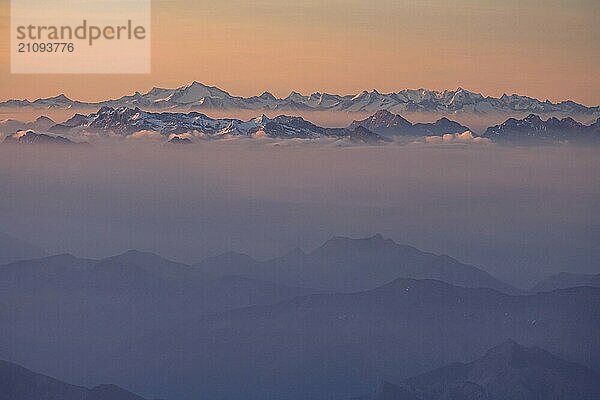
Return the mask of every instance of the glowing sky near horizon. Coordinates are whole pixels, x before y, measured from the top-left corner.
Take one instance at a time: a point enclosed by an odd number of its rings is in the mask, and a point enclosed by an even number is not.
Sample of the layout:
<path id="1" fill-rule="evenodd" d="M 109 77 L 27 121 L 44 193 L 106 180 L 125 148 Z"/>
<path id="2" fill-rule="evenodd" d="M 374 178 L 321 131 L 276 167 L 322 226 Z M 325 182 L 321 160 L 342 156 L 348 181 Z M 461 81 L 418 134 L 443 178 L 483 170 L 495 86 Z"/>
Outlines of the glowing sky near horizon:
<path id="1" fill-rule="evenodd" d="M 600 6 L 597 0 L 454 0 L 375 0 L 368 2 L 356 0 L 257 0 L 253 1 L 233 0 L 154 0 L 152 12 L 152 73 L 145 75 L 10 75 L 8 52 L 9 0 L 0 0 L 0 98 L 38 98 L 64 93 L 73 98 L 85 100 L 98 100 L 146 90 L 153 86 L 172 87 L 183 85 L 195 80 L 220 87 L 235 95 L 254 95 L 268 90 L 279 96 L 286 96 L 292 90 L 308 93 L 322 91 L 346 94 L 373 89 L 388 92 L 409 88 L 452 89 L 459 86 L 495 97 L 504 93 L 517 93 L 554 101 L 570 99 L 592 105 L 600 104 L 600 23 Z"/>

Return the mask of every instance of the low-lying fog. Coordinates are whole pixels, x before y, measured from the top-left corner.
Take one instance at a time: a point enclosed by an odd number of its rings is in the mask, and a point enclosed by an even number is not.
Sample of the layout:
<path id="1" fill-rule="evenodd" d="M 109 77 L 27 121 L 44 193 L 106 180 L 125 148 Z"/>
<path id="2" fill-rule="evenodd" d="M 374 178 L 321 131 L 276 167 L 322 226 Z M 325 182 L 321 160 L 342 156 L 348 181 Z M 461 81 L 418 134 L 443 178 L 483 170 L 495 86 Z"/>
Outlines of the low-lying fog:
<path id="1" fill-rule="evenodd" d="M 180 148 L 146 143 L 88 146 L 80 148 L 0 146 L 0 231 L 42 246 L 50 253 L 68 252 L 87 257 L 103 257 L 135 248 L 185 262 L 197 262 L 204 257 L 231 250 L 262 258 L 280 255 L 297 246 L 309 251 L 334 235 L 358 237 L 380 233 L 401 243 L 410 244 L 424 250 L 446 254 L 481 267 L 515 285 L 528 286 L 532 281 L 557 271 L 600 272 L 600 217 L 596 210 L 600 202 L 600 156 L 598 148 L 554 147 L 513 148 L 491 145 L 432 145 L 341 147 L 306 145 L 275 146 L 257 142 L 208 142 Z"/>

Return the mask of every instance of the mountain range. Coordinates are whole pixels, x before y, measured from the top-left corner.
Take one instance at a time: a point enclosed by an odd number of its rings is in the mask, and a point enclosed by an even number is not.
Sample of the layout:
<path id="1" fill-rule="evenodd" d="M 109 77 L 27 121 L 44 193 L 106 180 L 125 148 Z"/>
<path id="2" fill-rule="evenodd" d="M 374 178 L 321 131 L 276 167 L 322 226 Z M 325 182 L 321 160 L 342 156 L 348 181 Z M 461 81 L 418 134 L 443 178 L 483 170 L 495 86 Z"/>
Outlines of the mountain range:
<path id="1" fill-rule="evenodd" d="M 182 113 L 158 113 L 142 111 L 138 108 L 121 108 L 102 107 L 98 112 L 87 115 L 76 114 L 68 120 L 49 128 L 49 132 L 72 135 L 82 132 L 88 132 L 102 134 L 118 134 L 124 136 L 128 136 L 138 132 L 157 132 L 166 136 L 190 133 L 194 132 L 202 136 L 215 137 L 235 136 L 258 137 L 310 139 L 324 138 L 345 139 L 361 142 L 374 142 L 385 141 L 385 138 L 360 126 L 348 128 L 328 128 L 318 126 L 299 117 L 281 115 L 271 119 L 264 115 L 247 121 L 235 119 L 214 119 L 198 112 Z"/>
<path id="2" fill-rule="evenodd" d="M 309 254 L 298 250 L 278 259 L 259 262 L 245 256 L 231 253 L 191 266 L 171 261 L 149 253 L 134 251 L 96 261 L 65 255 L 16 262 L 0 267 L 0 344 L 0 357 L 90 388 L 107 381 L 143 394 L 179 400 L 202 398 L 276 398 L 285 400 L 347 398 L 369 392 L 381 377 L 395 383 L 453 362 L 470 362 L 494 346 L 511 338 L 527 346 L 539 346 L 566 360 L 600 371 L 600 349 L 596 334 L 600 321 L 600 288 L 579 287 L 526 295 L 509 293 L 513 290 L 482 271 L 447 257 L 425 253 L 377 236 L 361 239 L 334 238 Z M 298 286 L 312 284 L 309 274 L 317 274 L 324 282 L 316 288 Z"/>
<path id="3" fill-rule="evenodd" d="M 527 143 L 550 143 L 565 142 L 596 143 L 600 142 L 600 117 L 592 125 L 585 125 L 580 123 L 569 117 L 561 119 L 552 117 L 544 121 L 537 115 L 531 114 L 525 118 L 520 120 L 511 118 L 499 125 L 488 128 L 482 136 L 491 140 L 498 142 Z"/>
<path id="4" fill-rule="evenodd" d="M 527 296 L 510 296 L 487 289 L 461 288 L 430 280 L 399 279 L 374 290 L 349 294 L 325 294 L 300 297 L 274 305 L 237 310 L 205 318 L 193 331 L 177 336 L 177 340 L 189 344 L 210 342 L 211 347 L 187 356 L 179 355 L 180 378 L 189 379 L 200 369 L 211 380 L 211 385 L 197 384 L 192 391 L 197 396 L 232 398 L 241 397 L 240 386 L 252 392 L 256 398 L 314 399 L 345 398 L 363 392 L 382 376 L 397 381 L 454 362 L 472 359 L 496 344 L 513 337 L 521 343 L 545 348 L 570 361 L 583 364 L 598 371 L 600 350 L 596 332 L 600 322 L 599 302 L 600 290 L 592 288 L 578 288 Z M 269 382 L 268 386 L 248 384 L 243 382 Z"/>
<path id="5" fill-rule="evenodd" d="M 409 379 L 397 385 L 386 382 L 381 384 L 373 396 L 365 397 L 364 400 L 442 400 L 446 399 L 459 400 L 523 400 L 527 399 L 562 400 L 591 400 L 600 398 L 600 375 L 583 366 L 563 360 L 540 348 L 521 346 L 511 339 L 485 352 L 483 357 L 468 363 L 455 363 Z"/>
<path id="6" fill-rule="evenodd" d="M 64 312 L 66 316 L 75 304 L 75 312 L 81 305 L 81 300 L 85 299 L 90 312 L 98 312 L 104 303 L 104 296 L 115 296 L 110 300 L 117 302 L 127 298 L 127 308 L 139 307 L 146 309 L 151 306 L 158 312 L 162 310 L 166 311 L 173 306 L 172 302 L 179 303 L 181 308 L 192 306 L 190 315 L 203 315 L 229 309 L 254 305 L 274 303 L 291 297 L 318 292 L 319 290 L 292 287 L 254 279 L 234 276 L 220 277 L 209 275 L 199 269 L 180 263 L 174 262 L 153 254 L 131 250 L 119 255 L 98 260 L 78 258 L 67 254 L 52 256 L 38 259 L 17 261 L 0 267 L 1 276 L 0 285 L 3 290 L 2 297 L 37 292 L 36 297 L 40 299 L 47 295 L 57 301 L 64 300 Z"/>
<path id="7" fill-rule="evenodd" d="M 306 96 L 293 91 L 286 98 L 277 98 L 267 91 L 259 96 L 246 97 L 234 96 L 219 88 L 195 82 L 188 85 L 172 89 L 155 87 L 143 94 L 139 92 L 118 98 L 99 102 L 85 102 L 72 100 L 63 94 L 48 98 L 33 100 L 8 100 L 0 103 L 0 107 L 6 108 L 63 109 L 99 108 L 103 106 L 138 108 L 146 110 L 171 110 L 175 109 L 183 111 L 204 110 L 233 110 L 276 111 L 326 111 L 371 113 L 381 110 L 387 110 L 394 113 L 417 112 L 440 114 L 470 113 L 475 114 L 497 113 L 504 114 L 525 113 L 593 116 L 600 117 L 600 106 L 589 107 L 569 100 L 555 103 L 515 94 L 498 97 L 486 96 L 460 88 L 453 90 L 435 91 L 423 89 L 406 89 L 396 92 L 383 94 L 375 90 L 362 92 L 352 95 L 342 95 L 317 92 Z"/>
<path id="8" fill-rule="evenodd" d="M 196 265 L 196 268 L 216 276 L 234 275 L 275 282 L 281 284 L 341 292 L 369 290 L 387 283 L 397 278 L 434 279 L 465 287 L 487 287 L 506 293 L 517 294 L 518 290 L 498 280 L 486 272 L 473 266 L 464 264 L 448 256 L 427 253 L 410 246 L 400 245 L 378 234 L 369 238 L 355 239 L 343 237 L 334 237 L 315 250 L 307 253 L 297 248 L 285 256 L 265 261 L 257 261 L 243 254 L 229 253 L 207 259 Z"/>
<path id="9" fill-rule="evenodd" d="M 399 384 L 381 382 L 372 396 L 354 397 L 353 400 L 441 400 L 445 399 L 460 400 L 493 400 L 497 399 L 508 400 L 594 400 L 600 397 L 600 375 L 591 369 L 564 360 L 538 347 L 524 347 L 512 340 L 507 341 L 487 351 L 483 357 L 469 363 L 454 363 L 408 379 Z M 0 360 L 0 400 L 146 400 L 115 385 L 103 384 L 90 389 L 80 386 L 72 385 L 32 371 L 10 362 Z"/>
<path id="10" fill-rule="evenodd" d="M 13 134 L 18 131 L 30 131 L 44 132 L 57 123 L 49 118 L 45 116 L 39 116 L 36 120 L 29 122 L 25 122 L 13 119 L 8 119 L 0 121 L 0 134 L 8 135 Z"/>
<path id="11" fill-rule="evenodd" d="M 482 135 L 474 134 L 468 127 L 443 117 L 432 123 L 412 123 L 400 115 L 382 110 L 365 119 L 353 121 L 347 128 L 331 128 L 318 126 L 300 117 L 281 115 L 271 118 L 264 115 L 248 120 L 226 118 L 216 119 L 197 112 L 150 112 L 135 108 L 113 108 L 105 106 L 96 112 L 87 115 L 77 114 L 62 123 L 50 125 L 43 133 L 19 129 L 28 127 L 38 122 L 28 123 L 11 120 L 10 126 L 18 131 L 5 137 L 4 143 L 38 143 L 67 144 L 85 141 L 95 135 L 108 138 L 116 135 L 124 137 L 143 138 L 164 137 L 167 142 L 189 144 L 200 138 L 265 137 L 276 139 L 317 139 L 324 138 L 359 143 L 373 143 L 423 141 L 435 143 L 440 141 L 477 142 L 492 142 L 515 144 L 555 144 L 560 143 L 593 144 L 600 143 L 600 119 L 591 125 L 584 125 L 569 117 L 561 119 L 551 117 L 545 121 L 536 115 L 530 115 L 520 120 L 512 118 L 502 124 L 488 128 Z"/>

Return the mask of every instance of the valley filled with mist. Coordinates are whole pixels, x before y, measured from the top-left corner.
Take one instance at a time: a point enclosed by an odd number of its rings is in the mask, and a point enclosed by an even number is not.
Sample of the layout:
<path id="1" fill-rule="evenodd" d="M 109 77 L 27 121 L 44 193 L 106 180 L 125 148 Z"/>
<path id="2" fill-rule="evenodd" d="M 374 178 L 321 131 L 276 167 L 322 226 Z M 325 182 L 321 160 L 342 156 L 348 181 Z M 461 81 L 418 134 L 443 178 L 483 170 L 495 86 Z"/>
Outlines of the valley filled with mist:
<path id="1" fill-rule="evenodd" d="M 401 243 L 452 256 L 483 268 L 520 287 L 559 271 L 594 272 L 600 259 L 598 246 L 599 222 L 595 208 L 600 200 L 597 149 L 572 146 L 520 147 L 421 144 L 406 146 L 360 146 L 342 147 L 292 143 L 232 142 L 208 142 L 194 146 L 170 147 L 150 142 L 124 141 L 119 143 L 78 148 L 55 146 L 0 147 L 0 185 L 4 190 L 0 202 L 2 233 L 31 242 L 50 254 L 69 253 L 85 257 L 104 257 L 131 249 L 150 251 L 180 261 L 191 263 L 227 251 L 236 251 L 261 259 L 279 256 L 298 246 L 308 252 L 333 236 L 365 237 L 380 233 Z"/>

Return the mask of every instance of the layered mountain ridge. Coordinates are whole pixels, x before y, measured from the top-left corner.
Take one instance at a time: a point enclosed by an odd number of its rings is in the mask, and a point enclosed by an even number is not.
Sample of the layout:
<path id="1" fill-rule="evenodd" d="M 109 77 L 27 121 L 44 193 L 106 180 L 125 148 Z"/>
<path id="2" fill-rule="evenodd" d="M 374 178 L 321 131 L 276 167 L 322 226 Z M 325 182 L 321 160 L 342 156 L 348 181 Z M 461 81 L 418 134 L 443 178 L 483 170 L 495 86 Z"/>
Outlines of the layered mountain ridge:
<path id="1" fill-rule="evenodd" d="M 0 267 L 0 299 L 6 310 L 0 314 L 0 341 L 8 345 L 0 350 L 0 356 L 71 382 L 84 382 L 89 388 L 105 381 L 168 399 L 227 398 L 276 398 L 284 400 L 342 399 L 368 392 L 382 376 L 401 383 L 410 377 L 455 362 L 466 365 L 494 346 L 511 338 L 527 346 L 539 346 L 570 362 L 600 371 L 600 350 L 595 329 L 600 325 L 600 288 L 577 287 L 527 295 L 516 293 L 481 270 L 448 257 L 425 253 L 377 235 L 360 239 L 335 237 L 309 253 L 298 249 L 274 260 L 260 261 L 231 252 L 192 267 L 149 253 L 133 251 L 98 260 L 61 255 L 12 263 Z M 484 363 L 478 370 L 491 373 L 474 384 L 482 386 L 507 366 L 502 355 L 499 363 Z M 586 383 L 589 372 L 576 372 L 572 381 Z M 509 381 L 521 384 L 510 363 L 507 368 Z M 474 380 L 478 375 L 468 374 L 455 380 Z M 531 393 L 548 393 L 536 386 Z M 319 289 L 304 286 L 321 282 Z M 564 382 L 559 373 L 556 384 Z"/>
<path id="2" fill-rule="evenodd" d="M 468 363 L 455 363 L 409 379 L 397 385 L 385 382 L 380 385 L 373 395 L 364 400 L 443 400 L 447 399 L 458 400 L 531 400 L 535 399 L 556 400 L 592 400 L 600 397 L 600 375 L 593 371 L 580 365 L 566 361 L 538 347 L 525 347 L 512 340 L 508 340 L 487 351 L 483 357 Z"/>
<path id="3" fill-rule="evenodd" d="M 230 253 L 207 259 L 195 266 L 206 273 L 220 276 L 235 275 L 271 281 L 289 285 L 345 292 L 368 290 L 387 283 L 399 277 L 421 279 L 435 279 L 464 287 L 485 287 L 508 293 L 518 293 L 518 290 L 496 279 L 486 272 L 473 266 L 464 264 L 448 256 L 423 252 L 413 247 L 399 244 L 380 235 L 376 235 L 368 238 L 355 239 L 344 237 L 334 237 L 313 251 L 306 253 L 299 249 L 292 251 L 285 256 L 261 262 L 241 254 Z"/>

